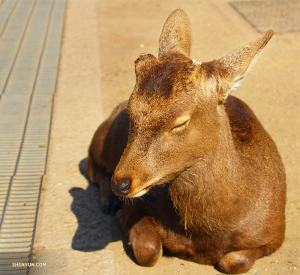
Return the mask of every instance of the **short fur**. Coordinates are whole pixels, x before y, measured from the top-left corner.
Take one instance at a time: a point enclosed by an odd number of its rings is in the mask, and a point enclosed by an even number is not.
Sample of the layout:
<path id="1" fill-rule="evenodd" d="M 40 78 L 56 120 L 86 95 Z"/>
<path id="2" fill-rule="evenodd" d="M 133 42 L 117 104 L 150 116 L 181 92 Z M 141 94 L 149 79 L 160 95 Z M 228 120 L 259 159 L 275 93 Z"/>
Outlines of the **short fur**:
<path id="1" fill-rule="evenodd" d="M 136 84 L 129 101 L 119 105 L 108 119 L 98 128 L 90 145 L 87 170 L 87 177 L 101 186 L 102 209 L 107 213 L 118 208 L 108 184 L 112 175 L 111 187 L 116 194 L 126 197 L 133 198 L 145 194 L 142 199 L 125 200 L 122 206 L 122 212 L 118 212 L 118 218 L 123 231 L 128 237 L 138 263 L 145 266 L 153 266 L 162 254 L 163 248 L 181 258 L 203 264 L 213 265 L 220 271 L 226 273 L 240 273 L 247 272 L 258 258 L 271 254 L 280 247 L 284 239 L 286 187 L 284 167 L 275 144 L 246 103 L 228 94 L 237 87 L 256 61 L 258 56 L 274 32 L 269 31 L 264 35 L 239 47 L 225 56 L 212 62 L 198 63 L 189 58 L 191 42 L 190 24 L 185 13 L 181 10 L 175 10 L 169 17 L 162 32 L 159 44 L 159 59 L 150 54 L 141 55 L 136 62 Z"/>

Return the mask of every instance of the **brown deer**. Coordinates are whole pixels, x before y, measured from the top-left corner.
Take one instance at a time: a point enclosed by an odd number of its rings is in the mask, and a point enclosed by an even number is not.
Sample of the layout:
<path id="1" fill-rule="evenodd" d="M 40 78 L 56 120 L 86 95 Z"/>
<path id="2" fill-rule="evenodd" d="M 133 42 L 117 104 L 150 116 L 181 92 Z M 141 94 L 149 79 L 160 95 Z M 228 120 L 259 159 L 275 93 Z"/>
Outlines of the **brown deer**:
<path id="1" fill-rule="evenodd" d="M 280 247 L 284 239 L 286 187 L 284 167 L 275 144 L 251 110 L 245 103 L 228 93 L 239 86 L 244 77 L 250 70 L 265 46 L 273 35 L 273 31 L 269 30 L 264 35 L 237 48 L 225 56 L 210 62 L 198 62 L 190 59 L 191 39 L 190 21 L 182 10 L 175 10 L 166 21 L 160 37 L 158 59 L 150 54 L 141 55 L 135 62 L 136 84 L 128 102 L 121 103 L 97 130 L 90 146 L 87 167 L 87 177 L 100 185 L 102 209 L 107 213 L 115 211 L 119 204 L 113 196 L 111 190 L 118 196 L 129 198 L 124 200 L 121 212 L 117 212 L 117 218 L 132 247 L 137 263 L 144 266 L 153 266 L 162 254 L 163 249 L 181 258 L 203 264 L 214 265 L 217 270 L 226 273 L 246 273 L 258 258 L 271 254 Z"/>

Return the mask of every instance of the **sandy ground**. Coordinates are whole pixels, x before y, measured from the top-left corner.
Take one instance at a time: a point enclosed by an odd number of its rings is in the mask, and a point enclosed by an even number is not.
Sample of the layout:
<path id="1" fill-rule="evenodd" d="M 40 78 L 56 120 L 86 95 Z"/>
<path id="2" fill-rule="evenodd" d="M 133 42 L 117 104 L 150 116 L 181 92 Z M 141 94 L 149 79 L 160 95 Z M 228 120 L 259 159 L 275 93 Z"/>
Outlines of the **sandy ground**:
<path id="1" fill-rule="evenodd" d="M 114 218 L 101 213 L 99 206 L 99 191 L 96 186 L 89 184 L 81 172 L 84 168 L 88 145 L 97 126 L 106 118 L 117 103 L 128 98 L 135 84 L 134 61 L 140 53 L 147 52 L 157 55 L 159 34 L 164 23 L 170 12 L 179 7 L 186 11 L 192 24 L 194 45 L 191 58 L 207 61 L 220 57 L 238 45 L 259 35 L 225 0 L 196 1 L 188 0 L 183 2 L 178 0 L 157 1 L 103 0 L 70 0 L 67 7 L 60 68 L 54 107 L 53 121 L 47 174 L 44 182 L 35 243 L 35 261 L 47 264 L 42 268 L 32 268 L 30 274 L 186 274 L 219 274 L 213 267 L 200 265 L 175 258 L 162 257 L 154 268 L 144 268 L 136 265 L 130 253 L 126 253 L 127 245 Z M 300 82 L 299 74 L 300 64 L 300 33 L 287 33 L 274 36 L 257 63 L 242 85 L 234 94 L 249 104 L 276 142 L 286 168 L 288 191 L 286 211 L 287 230 L 284 244 L 279 251 L 268 257 L 258 260 L 248 274 L 300 274 L 300 240 L 299 236 L 300 208 L 299 196 L 300 192 L 299 164 L 300 130 L 299 124 Z"/>

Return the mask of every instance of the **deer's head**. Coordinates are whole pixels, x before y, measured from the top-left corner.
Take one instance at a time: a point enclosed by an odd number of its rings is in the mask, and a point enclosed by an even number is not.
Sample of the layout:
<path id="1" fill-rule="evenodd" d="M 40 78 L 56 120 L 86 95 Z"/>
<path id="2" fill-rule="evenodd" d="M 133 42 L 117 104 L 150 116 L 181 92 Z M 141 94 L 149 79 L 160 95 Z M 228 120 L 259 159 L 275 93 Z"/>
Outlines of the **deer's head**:
<path id="1" fill-rule="evenodd" d="M 151 186 L 170 182 L 185 170 L 194 165 L 198 159 L 205 159 L 211 155 L 221 133 L 220 121 L 226 119 L 223 105 L 230 91 L 239 86 L 244 77 L 252 67 L 260 53 L 271 37 L 273 32 L 269 31 L 261 37 L 239 47 L 225 56 L 213 61 L 203 63 L 190 59 L 191 41 L 191 32 L 190 23 L 185 13 L 181 10 L 174 10 L 166 21 L 160 37 L 158 59 L 150 54 L 143 54 L 135 61 L 136 79 L 136 84 L 128 103 L 127 111 L 130 122 L 129 140 L 122 157 L 113 174 L 111 185 L 115 193 L 122 196 L 137 197 L 146 193 Z"/>

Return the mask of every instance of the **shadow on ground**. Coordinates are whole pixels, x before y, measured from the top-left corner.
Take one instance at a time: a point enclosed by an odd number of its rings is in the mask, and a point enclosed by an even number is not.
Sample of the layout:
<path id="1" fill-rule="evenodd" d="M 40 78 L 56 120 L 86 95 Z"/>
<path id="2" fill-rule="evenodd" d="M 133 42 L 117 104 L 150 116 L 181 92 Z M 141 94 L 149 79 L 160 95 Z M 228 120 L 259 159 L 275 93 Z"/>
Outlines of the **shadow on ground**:
<path id="1" fill-rule="evenodd" d="M 121 231 L 114 217 L 103 214 L 100 208 L 100 195 L 99 187 L 92 183 L 88 182 L 88 186 L 86 190 L 75 187 L 69 190 L 69 191 L 73 198 L 71 209 L 77 218 L 78 222 L 78 227 L 72 241 L 72 249 L 86 252 L 91 251 L 95 251 L 103 249 L 111 242 L 122 240 L 123 244 L 127 243 L 123 236 Z M 86 158 L 79 162 L 79 169 L 82 175 L 85 177 Z"/>

